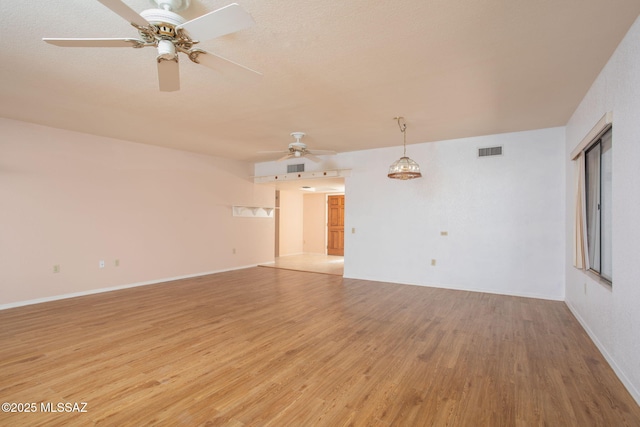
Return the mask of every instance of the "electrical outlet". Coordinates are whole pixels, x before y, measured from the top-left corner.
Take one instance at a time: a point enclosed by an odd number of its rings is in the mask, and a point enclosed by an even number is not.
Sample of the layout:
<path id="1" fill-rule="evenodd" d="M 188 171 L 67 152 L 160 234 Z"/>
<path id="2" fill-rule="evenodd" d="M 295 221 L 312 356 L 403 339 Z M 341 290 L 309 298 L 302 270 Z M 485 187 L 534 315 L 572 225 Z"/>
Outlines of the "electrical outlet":
<path id="1" fill-rule="evenodd" d="M 115 259 L 114 264 L 115 267 L 117 267 L 121 264 L 120 263 L 119 259 Z"/>
<path id="2" fill-rule="evenodd" d="M 232 251 L 233 254 L 236 254 L 236 248 L 233 248 Z"/>
<path id="3" fill-rule="evenodd" d="M 441 231 L 441 236 L 448 236 L 448 231 Z"/>
<path id="4" fill-rule="evenodd" d="M 53 268 L 53 273 L 59 273 L 60 271 L 60 265 L 54 265 Z"/>
<path id="5" fill-rule="evenodd" d="M 436 259 L 432 259 L 431 262 L 431 266 L 436 266 Z"/>
<path id="6" fill-rule="evenodd" d="M 101 268 L 101 269 L 105 267 L 105 262 L 104 260 L 100 260 L 99 263 L 99 268 Z"/>
<path id="7" fill-rule="evenodd" d="M 354 234 L 355 234 L 356 230 L 355 232 L 355 228 L 354 226 L 351 230 L 351 233 Z"/>

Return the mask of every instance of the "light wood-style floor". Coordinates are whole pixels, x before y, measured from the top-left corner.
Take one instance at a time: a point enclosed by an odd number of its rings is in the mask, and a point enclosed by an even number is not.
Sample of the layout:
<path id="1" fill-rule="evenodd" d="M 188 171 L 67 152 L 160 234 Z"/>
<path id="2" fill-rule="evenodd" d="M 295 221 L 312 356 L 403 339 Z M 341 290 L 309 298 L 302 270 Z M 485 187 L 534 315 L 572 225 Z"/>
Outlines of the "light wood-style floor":
<path id="1" fill-rule="evenodd" d="M 640 410 L 564 304 L 559 302 L 344 279 L 337 276 L 264 268 L 255 268 L 0 311 L 0 399 L 4 402 L 32 403 L 87 402 L 86 413 L 0 413 L 0 426 L 130 425 L 287 426 L 640 426 Z"/>
<path id="2" fill-rule="evenodd" d="M 342 276 L 344 272 L 344 257 L 340 256 L 316 254 L 302 254 L 295 255 L 276 257 L 274 263 L 265 264 L 260 266 L 266 267 L 279 268 L 299 271 L 312 272 L 331 274 Z"/>

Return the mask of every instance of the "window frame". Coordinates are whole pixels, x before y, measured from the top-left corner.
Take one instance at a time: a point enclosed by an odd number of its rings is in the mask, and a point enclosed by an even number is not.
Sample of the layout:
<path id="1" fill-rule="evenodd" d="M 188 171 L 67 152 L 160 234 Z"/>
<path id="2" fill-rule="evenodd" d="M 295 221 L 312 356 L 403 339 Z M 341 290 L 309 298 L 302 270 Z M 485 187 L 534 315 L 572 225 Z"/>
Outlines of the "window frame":
<path id="1" fill-rule="evenodd" d="M 603 209 L 602 201 L 604 180 L 603 179 L 603 155 L 605 152 L 603 149 L 603 140 L 610 132 L 611 150 L 613 149 L 613 132 L 612 125 L 608 124 L 585 148 L 583 157 L 585 171 L 584 202 L 586 207 L 585 214 L 585 257 L 588 261 L 588 272 L 596 276 L 607 284 L 612 286 L 613 282 L 613 270 L 610 276 L 602 272 L 602 261 L 605 253 L 611 256 L 613 246 L 611 242 L 610 247 L 603 247 L 603 241 L 612 242 L 612 237 L 610 234 L 607 240 L 603 239 L 603 232 L 613 233 L 603 226 Z M 590 233 L 591 215 L 588 208 L 590 204 L 590 180 L 589 153 L 597 148 L 600 152 L 597 161 L 597 177 L 598 181 L 596 185 L 598 186 L 597 197 L 597 226 L 596 235 L 597 243 L 593 249 L 597 254 L 592 254 L 589 238 Z M 597 255 L 599 267 L 594 267 L 591 261 Z M 612 185 L 608 190 L 610 194 L 612 190 Z M 610 166 L 612 169 L 612 162 Z"/>

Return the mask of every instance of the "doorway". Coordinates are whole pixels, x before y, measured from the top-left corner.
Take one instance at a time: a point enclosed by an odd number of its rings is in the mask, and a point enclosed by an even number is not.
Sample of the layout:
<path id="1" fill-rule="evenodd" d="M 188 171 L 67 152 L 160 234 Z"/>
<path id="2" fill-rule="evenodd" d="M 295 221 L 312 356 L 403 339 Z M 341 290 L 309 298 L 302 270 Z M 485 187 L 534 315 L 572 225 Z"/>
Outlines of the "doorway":
<path id="1" fill-rule="evenodd" d="M 294 188 L 294 183 L 281 183 L 275 193 L 275 229 L 274 262 L 262 266 L 339 275 L 343 276 L 344 271 L 344 210 L 345 206 L 344 181 L 321 186 L 317 184 L 310 191 L 308 186 L 301 187 L 299 182 Z M 318 182 L 324 184 L 328 180 L 323 180 Z"/>

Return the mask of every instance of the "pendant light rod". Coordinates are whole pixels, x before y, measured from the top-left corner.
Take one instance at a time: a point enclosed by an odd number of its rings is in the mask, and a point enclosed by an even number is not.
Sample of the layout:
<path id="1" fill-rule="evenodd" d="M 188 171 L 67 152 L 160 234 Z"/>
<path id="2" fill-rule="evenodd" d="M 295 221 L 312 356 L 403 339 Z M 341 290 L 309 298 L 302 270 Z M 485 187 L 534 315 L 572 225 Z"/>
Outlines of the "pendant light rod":
<path id="1" fill-rule="evenodd" d="M 404 149 L 403 153 L 403 157 L 406 157 L 406 130 L 407 126 L 404 117 L 400 116 L 396 117 L 394 117 L 394 120 L 396 120 L 400 129 L 400 130 L 403 134 L 403 145 Z M 404 123 L 401 123 L 401 119 L 402 121 Z"/>

